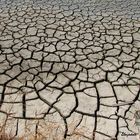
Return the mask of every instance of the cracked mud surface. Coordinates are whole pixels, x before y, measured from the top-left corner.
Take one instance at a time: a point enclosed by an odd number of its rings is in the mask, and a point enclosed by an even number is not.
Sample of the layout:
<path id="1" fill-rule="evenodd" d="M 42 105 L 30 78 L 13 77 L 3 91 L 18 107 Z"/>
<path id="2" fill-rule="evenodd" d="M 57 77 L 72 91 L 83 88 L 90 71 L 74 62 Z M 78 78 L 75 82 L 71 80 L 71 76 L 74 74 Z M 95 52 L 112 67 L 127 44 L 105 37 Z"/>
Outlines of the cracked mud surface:
<path id="1" fill-rule="evenodd" d="M 134 124 L 133 121 L 134 118 L 139 121 L 139 117 L 134 115 L 136 111 L 140 109 L 140 99 L 139 95 L 140 91 L 140 0 L 99 0 L 69 0 L 24 1 L 17 0 L 13 1 L 0 0 L 0 121 L 3 122 L 7 115 L 11 115 L 7 123 L 8 131 L 17 136 L 21 136 L 39 132 L 45 130 L 44 134 L 47 140 L 53 140 L 54 135 L 58 135 L 60 140 L 64 139 L 69 140 L 76 140 L 80 139 L 74 135 L 81 135 L 81 140 L 112 140 L 110 139 L 123 140 L 127 139 L 135 140 L 136 136 L 125 137 L 122 133 L 130 134 L 131 133 L 138 133 L 138 123 Z M 49 129 L 50 125 L 52 129 Z"/>

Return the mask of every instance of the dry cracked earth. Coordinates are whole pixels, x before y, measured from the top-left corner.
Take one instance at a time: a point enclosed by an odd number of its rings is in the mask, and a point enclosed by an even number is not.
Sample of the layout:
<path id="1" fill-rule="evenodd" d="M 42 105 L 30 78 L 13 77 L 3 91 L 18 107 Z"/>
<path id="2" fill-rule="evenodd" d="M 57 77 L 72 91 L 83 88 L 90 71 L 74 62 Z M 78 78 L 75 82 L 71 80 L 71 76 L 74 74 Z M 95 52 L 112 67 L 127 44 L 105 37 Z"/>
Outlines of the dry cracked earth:
<path id="1" fill-rule="evenodd" d="M 46 140 L 125 140 L 134 140 L 139 139 L 140 115 L 140 31 L 140 0 L 41 0 L 0 0 L 0 125 L 1 131 L 4 126 L 6 132 L 17 137 L 25 136 L 27 140 L 32 133 L 36 139 L 39 134 Z"/>

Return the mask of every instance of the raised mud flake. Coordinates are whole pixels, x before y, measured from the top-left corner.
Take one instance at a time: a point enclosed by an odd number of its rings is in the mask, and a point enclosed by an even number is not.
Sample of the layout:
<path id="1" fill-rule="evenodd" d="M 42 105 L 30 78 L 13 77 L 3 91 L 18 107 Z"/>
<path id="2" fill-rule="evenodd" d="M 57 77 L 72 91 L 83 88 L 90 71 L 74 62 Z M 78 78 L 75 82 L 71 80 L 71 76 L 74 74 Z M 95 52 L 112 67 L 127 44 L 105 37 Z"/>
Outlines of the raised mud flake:
<path id="1" fill-rule="evenodd" d="M 31 58 L 32 52 L 26 49 L 23 49 L 19 51 L 19 55 L 25 59 L 27 59 Z"/>
<path id="2" fill-rule="evenodd" d="M 78 94 L 77 92 L 78 104 L 77 110 L 83 112 L 84 113 L 88 113 L 93 114 L 97 107 L 97 101 L 96 97 L 92 97 L 85 94 L 81 92 L 79 92 Z"/>
<path id="3" fill-rule="evenodd" d="M 7 40 L 3 41 L 5 40 L 0 40 L 0 43 L 1 49 L 7 49 L 11 47 L 13 45 L 14 45 L 13 39 L 9 39 Z"/>
<path id="4" fill-rule="evenodd" d="M 107 72 L 107 71 L 112 72 L 110 71 L 114 71 L 120 68 L 122 65 L 123 64 L 119 63 L 119 61 L 113 57 L 109 57 L 104 60 L 102 65 L 101 66 L 102 69 Z M 112 63 L 113 62 L 115 63 Z"/>
<path id="5" fill-rule="evenodd" d="M 134 40 L 139 41 L 140 41 L 140 33 L 134 33 L 133 36 Z"/>
<path id="6" fill-rule="evenodd" d="M 110 51 L 109 49 L 105 55 L 107 56 L 111 56 L 109 57 L 114 56 L 118 56 L 121 52 L 121 50 L 117 49 L 111 49 Z"/>
<path id="7" fill-rule="evenodd" d="M 119 60 L 123 61 L 125 64 L 125 62 L 129 62 L 136 59 L 135 58 L 135 57 L 132 56 L 125 53 L 121 53 L 120 57 L 119 55 Z"/>
<path id="8" fill-rule="evenodd" d="M 29 37 L 25 37 L 25 41 L 26 39 L 30 44 L 35 45 L 35 44 L 39 44 L 40 38 L 36 36 L 27 36 Z"/>
<path id="9" fill-rule="evenodd" d="M 36 35 L 37 31 L 38 30 L 34 27 L 29 27 L 27 30 L 27 35 Z"/>
<path id="10" fill-rule="evenodd" d="M 113 36 L 117 35 L 120 35 L 120 31 L 118 30 L 108 30 L 107 33 L 109 35 L 115 35 Z"/>
<path id="11" fill-rule="evenodd" d="M 45 113 L 49 110 L 49 106 L 45 104 L 44 103 L 44 102 L 39 99 L 35 100 L 33 99 L 28 100 L 30 101 L 26 101 L 26 117 L 29 118 L 43 118 Z M 42 107 L 42 109 L 39 108 Z"/>
<path id="12" fill-rule="evenodd" d="M 123 40 L 125 43 L 132 43 L 132 39 L 133 40 L 131 36 L 126 37 L 128 36 L 125 37 L 124 35 Z"/>
<path id="13" fill-rule="evenodd" d="M 58 101 L 58 99 L 61 95 L 62 97 L 62 91 L 60 90 L 53 90 L 53 88 L 49 88 L 49 87 L 45 89 L 44 89 L 39 92 L 40 97 L 44 99 L 50 103 L 51 104 L 56 103 L 54 102 Z"/>
<path id="14" fill-rule="evenodd" d="M 102 83 L 98 83 L 97 86 L 98 91 L 100 95 L 100 97 L 114 96 L 113 90 L 110 84 L 111 83 L 105 82 L 100 82 Z"/>
<path id="15" fill-rule="evenodd" d="M 99 68 L 95 69 L 89 69 L 88 72 L 88 81 L 91 82 L 100 81 L 104 81 L 106 73 L 101 69 Z"/>
<path id="16" fill-rule="evenodd" d="M 116 120 L 110 120 L 103 118 L 98 118 L 97 121 L 98 121 L 97 125 L 98 123 L 97 127 L 97 131 L 96 129 L 97 133 L 95 133 L 95 138 L 98 139 L 103 138 L 107 139 L 113 137 L 114 137 L 115 134 L 117 130 L 116 124 Z M 113 130 L 113 131 L 110 130 L 114 129 Z M 105 135 L 102 135 L 103 134 Z"/>
<path id="17" fill-rule="evenodd" d="M 63 94 L 62 96 L 58 98 L 58 102 L 55 104 L 55 108 L 56 106 L 59 111 L 60 109 L 60 112 L 64 115 L 62 116 L 66 116 L 66 117 L 71 115 L 74 111 L 74 110 L 77 105 L 76 106 L 77 102 L 76 104 L 77 101 L 75 100 L 77 100 L 75 96 L 71 94 Z"/>
<path id="18" fill-rule="evenodd" d="M 121 73 L 117 72 L 109 72 L 107 76 L 108 80 L 113 83 L 119 79 L 120 76 L 121 78 Z"/>

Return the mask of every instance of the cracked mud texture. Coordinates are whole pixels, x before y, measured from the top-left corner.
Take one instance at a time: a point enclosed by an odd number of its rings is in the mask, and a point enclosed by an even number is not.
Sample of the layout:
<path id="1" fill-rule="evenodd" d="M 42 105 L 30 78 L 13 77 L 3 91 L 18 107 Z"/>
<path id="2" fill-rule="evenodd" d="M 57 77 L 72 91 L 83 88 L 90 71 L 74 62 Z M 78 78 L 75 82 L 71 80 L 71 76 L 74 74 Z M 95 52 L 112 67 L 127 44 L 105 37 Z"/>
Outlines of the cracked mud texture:
<path id="1" fill-rule="evenodd" d="M 122 136 L 122 133 L 131 134 L 138 134 L 139 120 L 139 115 L 134 115 L 136 111 L 140 109 L 140 17 L 140 1 L 138 0 L 62 0 L 33 0 L 29 1 L 13 0 L 0 0 L 0 120 L 1 124 L 9 114 L 10 118 L 6 123 L 7 129 L 6 131 L 11 133 L 18 137 L 34 133 L 34 134 L 43 132 L 47 140 L 53 140 L 55 135 L 59 136 L 59 140 L 77 140 L 80 138 L 75 135 L 81 135 L 80 140 L 109 140 L 113 139 L 120 140 L 136 140 L 136 136 Z M 134 118 L 137 123 L 133 123 Z"/>

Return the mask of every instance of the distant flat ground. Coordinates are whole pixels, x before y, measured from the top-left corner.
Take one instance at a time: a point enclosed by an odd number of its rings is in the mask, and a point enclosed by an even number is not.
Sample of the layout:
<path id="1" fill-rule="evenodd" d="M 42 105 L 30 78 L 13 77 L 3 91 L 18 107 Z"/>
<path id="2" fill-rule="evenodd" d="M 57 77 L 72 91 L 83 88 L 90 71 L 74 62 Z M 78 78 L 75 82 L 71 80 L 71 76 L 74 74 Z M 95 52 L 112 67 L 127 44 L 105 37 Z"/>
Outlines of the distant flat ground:
<path id="1" fill-rule="evenodd" d="M 6 133 L 17 138 L 29 139 L 32 137 L 35 139 L 40 138 L 43 140 L 127 140 L 140 140 L 140 85 L 140 0 L 134 0 L 66 0 L 23 0 L 0 0 L 0 133 L 5 128 Z"/>

